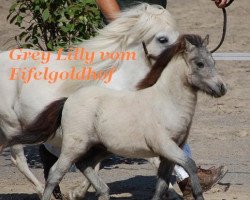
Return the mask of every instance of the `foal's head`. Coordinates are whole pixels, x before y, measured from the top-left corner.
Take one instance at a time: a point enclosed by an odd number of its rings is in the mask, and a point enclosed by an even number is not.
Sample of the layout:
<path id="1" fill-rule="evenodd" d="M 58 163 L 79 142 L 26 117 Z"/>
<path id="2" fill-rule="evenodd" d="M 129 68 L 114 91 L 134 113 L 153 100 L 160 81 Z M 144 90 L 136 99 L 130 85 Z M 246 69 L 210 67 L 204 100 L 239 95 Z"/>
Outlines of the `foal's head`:
<path id="1" fill-rule="evenodd" d="M 165 50 L 161 54 L 157 59 L 155 63 L 147 75 L 137 86 L 138 89 L 142 89 L 153 86 L 157 81 L 161 75 L 163 70 L 165 69 L 174 57 L 182 56 L 186 62 L 185 70 L 188 84 L 195 89 L 200 90 L 211 95 L 215 97 L 219 97 L 223 96 L 226 92 L 226 87 L 221 78 L 217 73 L 215 66 L 215 62 L 212 57 L 210 51 L 208 51 L 207 46 L 209 41 L 208 36 L 203 39 L 200 36 L 191 34 L 180 35 L 177 42 L 171 45 Z"/>
<path id="2" fill-rule="evenodd" d="M 179 39 L 185 42 L 185 49 L 183 52 L 183 56 L 187 64 L 188 69 L 187 72 L 187 78 L 188 82 L 191 86 L 208 94 L 215 97 L 219 97 L 223 96 L 226 92 L 226 87 L 221 78 L 217 73 L 215 66 L 215 62 L 210 52 L 207 48 L 209 41 L 209 37 L 207 36 L 202 40 L 200 36 L 194 35 L 184 35 Z"/>

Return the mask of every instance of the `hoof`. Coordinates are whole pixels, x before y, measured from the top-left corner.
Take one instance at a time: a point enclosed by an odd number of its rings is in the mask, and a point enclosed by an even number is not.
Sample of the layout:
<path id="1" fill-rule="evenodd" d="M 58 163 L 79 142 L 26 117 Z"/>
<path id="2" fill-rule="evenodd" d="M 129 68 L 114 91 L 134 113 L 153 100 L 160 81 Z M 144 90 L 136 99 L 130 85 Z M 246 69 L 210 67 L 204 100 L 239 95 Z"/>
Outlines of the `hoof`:
<path id="1" fill-rule="evenodd" d="M 63 200 L 64 199 L 59 186 L 58 184 L 53 191 L 53 195 L 55 199 L 59 200 Z"/>
<path id="2" fill-rule="evenodd" d="M 44 190 L 44 188 L 42 187 L 39 187 L 35 188 L 35 189 L 39 197 L 39 199 L 42 199 L 43 194 Z"/>
<path id="3" fill-rule="evenodd" d="M 68 194 L 68 199 L 71 200 L 80 200 L 85 199 L 83 198 L 87 195 L 86 194 L 87 191 L 83 193 L 82 191 L 76 190 L 72 190 L 74 191 L 70 191 Z"/>
<path id="4" fill-rule="evenodd" d="M 68 199 L 71 200 L 77 200 L 75 197 L 73 192 L 71 190 L 68 194 Z"/>
<path id="5" fill-rule="evenodd" d="M 68 196 L 65 195 L 64 194 L 62 199 L 65 200 L 70 200 Z"/>
<path id="6" fill-rule="evenodd" d="M 68 197 L 64 195 L 62 195 L 61 198 L 61 200 L 70 200 L 69 197 Z M 59 200 L 53 196 L 52 195 L 51 200 Z"/>
<path id="7" fill-rule="evenodd" d="M 164 199 L 171 200 L 181 200 L 182 199 L 180 195 L 173 189 L 171 189 L 173 188 L 169 189 L 165 195 L 167 197 Z"/>
<path id="8" fill-rule="evenodd" d="M 68 194 L 68 200 L 79 200 L 79 198 L 75 195 L 74 191 L 70 191 Z"/>
<path id="9" fill-rule="evenodd" d="M 104 194 L 100 196 L 99 196 L 98 200 L 110 200 L 110 195 L 108 194 Z"/>
<path id="10" fill-rule="evenodd" d="M 200 196 L 195 199 L 196 200 L 204 200 L 204 197 L 202 196 Z"/>

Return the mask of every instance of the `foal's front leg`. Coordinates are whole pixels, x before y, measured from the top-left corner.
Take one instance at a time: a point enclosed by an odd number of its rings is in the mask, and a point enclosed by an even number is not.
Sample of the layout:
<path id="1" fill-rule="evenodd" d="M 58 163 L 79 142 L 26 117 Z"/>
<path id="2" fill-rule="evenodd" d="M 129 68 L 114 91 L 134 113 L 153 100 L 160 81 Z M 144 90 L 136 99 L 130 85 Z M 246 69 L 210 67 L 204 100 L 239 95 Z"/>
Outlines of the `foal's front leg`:
<path id="1" fill-rule="evenodd" d="M 192 159 L 185 155 L 181 148 L 179 148 L 177 144 L 170 139 L 168 138 L 161 138 L 159 142 L 154 148 L 158 154 L 168 160 L 178 164 L 184 168 L 190 176 L 191 184 L 193 192 L 193 197 L 194 195 L 195 200 L 204 200 L 204 198 L 202 192 L 202 188 L 201 188 L 197 174 L 197 167 L 195 163 Z"/>
<path id="2" fill-rule="evenodd" d="M 160 158 L 161 161 L 158 170 L 158 177 L 155 194 L 154 195 L 152 200 L 158 200 L 162 199 L 163 195 L 165 194 L 168 189 L 171 175 L 173 171 L 174 165 L 174 163 L 165 159 L 166 158 Z"/>

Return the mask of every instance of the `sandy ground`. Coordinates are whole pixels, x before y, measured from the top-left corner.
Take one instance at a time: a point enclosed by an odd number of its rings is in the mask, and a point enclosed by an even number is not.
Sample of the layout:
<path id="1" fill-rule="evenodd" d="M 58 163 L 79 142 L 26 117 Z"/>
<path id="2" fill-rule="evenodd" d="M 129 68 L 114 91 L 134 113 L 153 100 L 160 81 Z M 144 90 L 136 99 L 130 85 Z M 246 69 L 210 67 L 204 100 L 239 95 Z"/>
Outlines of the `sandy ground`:
<path id="1" fill-rule="evenodd" d="M 228 166 L 229 171 L 223 179 L 221 183 L 205 194 L 206 199 L 213 200 L 231 200 L 235 199 L 242 200 L 250 200 L 250 123 L 250 62 L 236 61 L 217 61 L 218 68 L 228 86 L 228 92 L 225 97 L 218 99 L 213 99 L 202 94 L 199 95 L 199 101 L 189 140 L 193 153 L 194 158 L 197 164 L 207 168 L 213 165 L 217 166 L 222 165 Z M 104 180 L 109 183 L 113 199 L 126 199 L 147 200 L 151 197 L 155 183 L 155 170 L 148 163 L 139 161 L 132 164 L 116 163 L 100 171 L 100 173 Z M 215 8 L 212 2 L 208 0 L 169 0 L 169 9 L 176 17 L 180 25 L 181 31 L 188 33 L 210 34 L 211 38 L 211 49 L 219 41 L 221 33 L 222 17 L 221 11 Z M 248 0 L 238 0 L 228 9 L 229 19 L 229 25 L 226 40 L 219 52 L 250 52 L 250 5 Z M 37 198 L 31 185 L 11 163 L 8 150 L 0 158 L 0 200 L 29 200 Z M 14 26 L 8 24 L 5 19 L 10 5 L 10 1 L 4 0 L 0 0 L 0 49 L 7 49 L 9 45 L 3 45 L 6 41 L 17 33 L 18 29 Z M 68 173 L 61 184 L 65 194 L 71 188 L 81 182 L 80 173 Z M 38 156 L 29 148 L 27 152 L 32 170 L 38 176 L 41 181 L 43 181 L 41 168 L 38 160 Z M 88 199 L 97 199 L 91 191 L 88 195 Z"/>

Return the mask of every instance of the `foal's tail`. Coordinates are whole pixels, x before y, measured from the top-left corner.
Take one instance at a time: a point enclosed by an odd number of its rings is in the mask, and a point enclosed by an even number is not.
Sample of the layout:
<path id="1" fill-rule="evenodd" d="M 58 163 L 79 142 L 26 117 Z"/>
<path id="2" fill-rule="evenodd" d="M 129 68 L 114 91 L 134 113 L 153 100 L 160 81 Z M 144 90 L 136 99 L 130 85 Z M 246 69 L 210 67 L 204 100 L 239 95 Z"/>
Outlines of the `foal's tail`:
<path id="1" fill-rule="evenodd" d="M 33 122 L 25 127 L 24 128 L 21 133 L 20 133 L 13 137 L 9 143 L 8 142 L 8 146 L 11 146 L 17 144 L 27 144 L 42 143 L 55 136 L 56 130 L 60 127 L 61 123 L 62 111 L 67 98 L 62 98 L 49 104 L 36 118 Z"/>

